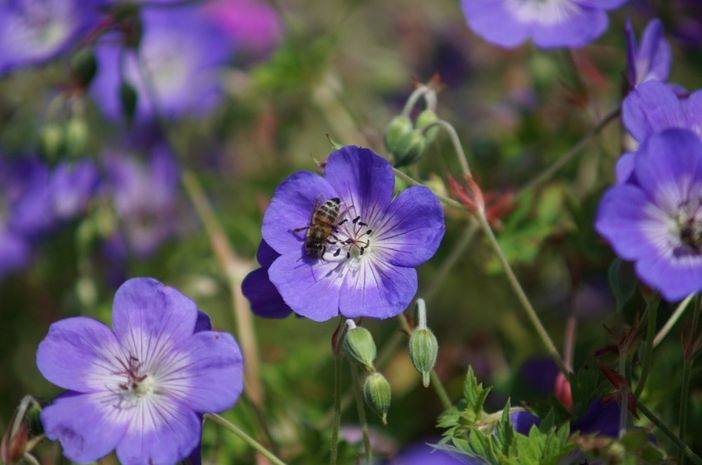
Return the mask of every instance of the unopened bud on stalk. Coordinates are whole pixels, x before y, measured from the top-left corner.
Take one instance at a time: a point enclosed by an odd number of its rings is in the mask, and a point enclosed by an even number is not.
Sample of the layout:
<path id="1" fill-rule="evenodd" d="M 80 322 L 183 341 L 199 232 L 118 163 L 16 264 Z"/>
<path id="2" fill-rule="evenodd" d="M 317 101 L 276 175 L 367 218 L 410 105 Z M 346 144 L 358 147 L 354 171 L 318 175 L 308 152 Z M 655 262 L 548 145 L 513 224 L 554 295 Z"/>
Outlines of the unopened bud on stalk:
<path id="1" fill-rule="evenodd" d="M 42 153 L 50 160 L 54 161 L 63 153 L 64 147 L 64 135 L 62 127 L 60 125 L 53 123 L 48 123 L 42 128 L 40 137 Z"/>
<path id="2" fill-rule="evenodd" d="M 405 116 L 397 116 L 390 121 L 390 122 L 387 126 L 385 132 L 385 144 L 387 149 L 394 154 L 401 140 L 413 131 L 413 126 L 411 120 Z"/>
<path id="3" fill-rule="evenodd" d="M 416 123 L 417 129 L 424 131 L 424 136 L 427 144 L 430 144 L 435 139 L 439 129 L 437 126 L 435 126 L 425 131 L 423 130 L 438 121 L 438 117 L 435 112 L 429 109 L 425 109 L 425 110 L 421 112 L 417 118 Z"/>
<path id="4" fill-rule="evenodd" d="M 73 77 L 77 83 L 81 88 L 86 89 L 89 87 L 97 71 L 97 62 L 94 51 L 90 48 L 83 48 L 74 55 L 71 60 L 71 65 Z"/>
<path id="5" fill-rule="evenodd" d="M 366 377 L 363 387 L 363 394 L 367 404 L 381 419 L 383 424 L 387 424 L 387 414 L 389 410 L 391 402 L 391 388 L 389 383 L 383 375 L 377 372 L 374 372 Z"/>
<path id="6" fill-rule="evenodd" d="M 370 332 L 365 328 L 361 327 L 357 327 L 354 321 L 350 319 L 346 321 L 347 329 L 344 339 L 343 344 L 344 349 L 351 358 L 365 367 L 369 371 L 373 371 L 373 365 L 377 352 L 376 345 Z"/>
<path id="7" fill-rule="evenodd" d="M 411 360 L 417 371 L 421 374 L 424 387 L 428 387 L 430 382 L 430 377 L 436 362 L 438 351 L 438 342 L 432 331 L 427 327 L 426 320 L 426 305 L 424 300 L 420 298 L 417 301 L 418 324 L 410 336 L 409 345 L 409 351 Z"/>
<path id="8" fill-rule="evenodd" d="M 136 112 L 138 101 L 138 93 L 133 85 L 126 81 L 122 81 L 119 90 L 119 96 L 123 114 L 129 126 L 132 123 Z"/>
<path id="9" fill-rule="evenodd" d="M 421 130 L 416 129 L 412 131 L 400 140 L 397 145 L 395 150 L 392 152 L 394 157 L 396 167 L 400 167 L 410 165 L 416 162 L 422 155 L 426 147 L 426 139 Z"/>
<path id="10" fill-rule="evenodd" d="M 34 399 L 27 395 L 22 401 L 10 421 L 7 429 L 3 435 L 0 444 L 0 462 L 8 464 L 18 463 L 24 459 L 31 458 L 29 454 L 43 438 L 40 430 L 38 431 L 40 408 Z"/>
<path id="11" fill-rule="evenodd" d="M 65 132 L 66 146 L 67 150 L 73 155 L 83 155 L 86 149 L 88 137 L 88 128 L 84 119 L 80 117 L 72 117 L 67 124 Z"/>

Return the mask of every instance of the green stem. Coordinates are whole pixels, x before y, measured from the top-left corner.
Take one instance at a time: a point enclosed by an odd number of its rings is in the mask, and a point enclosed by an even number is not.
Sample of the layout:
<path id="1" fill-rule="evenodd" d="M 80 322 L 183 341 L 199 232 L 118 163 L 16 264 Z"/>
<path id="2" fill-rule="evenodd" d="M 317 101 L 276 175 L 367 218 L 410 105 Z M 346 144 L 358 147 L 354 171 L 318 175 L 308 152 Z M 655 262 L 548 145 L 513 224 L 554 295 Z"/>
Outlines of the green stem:
<path id="1" fill-rule="evenodd" d="M 480 225 L 499 260 L 510 285 L 511 286 L 527 316 L 537 333 L 544 347 L 563 373 L 569 373 L 555 345 L 540 320 L 503 252 L 483 212 L 478 213 Z"/>
<path id="2" fill-rule="evenodd" d="M 223 417 L 217 414 L 205 414 L 204 418 L 224 427 L 236 435 L 254 449 L 264 456 L 274 465 L 286 465 L 284 462 L 258 442 L 252 437 L 244 431 Z"/>
<path id="3" fill-rule="evenodd" d="M 691 294 L 682 301 L 668 320 L 661 329 L 656 335 L 653 342 L 653 348 L 657 347 L 668 334 L 672 329 L 679 319 L 683 314 L 691 302 L 695 294 Z"/>
<path id="4" fill-rule="evenodd" d="M 687 427 L 688 405 L 689 401 L 692 361 L 691 359 L 685 358 L 683 366 L 679 413 L 679 436 L 683 442 L 686 434 Z M 678 460 L 679 465 L 685 465 L 685 455 L 683 451 L 679 451 Z"/>
<path id="5" fill-rule="evenodd" d="M 642 403 L 638 401 L 638 410 L 646 417 L 662 432 L 675 444 L 679 451 L 696 465 L 702 465 L 702 459 L 678 436 L 660 419 L 655 414 L 655 413 Z"/>
<path id="6" fill-rule="evenodd" d="M 334 358 L 334 378 L 333 393 L 334 399 L 333 403 L 334 407 L 334 418 L 332 423 L 331 438 L 330 446 L 331 450 L 330 465 L 337 465 L 338 447 L 338 442 L 341 414 L 341 365 L 342 359 L 340 350 L 336 350 Z"/>
<path id="7" fill-rule="evenodd" d="M 519 198 L 530 191 L 538 187 L 548 181 L 582 151 L 591 141 L 597 135 L 611 122 L 617 118 L 621 110 L 617 108 L 608 114 L 580 140 L 572 147 L 562 155 L 551 165 L 530 181 L 516 193 L 515 198 Z"/>
<path id="8" fill-rule="evenodd" d="M 642 370 L 640 379 L 638 383 L 634 394 L 636 398 L 639 398 L 644 389 L 652 364 L 652 358 L 657 319 L 657 310 L 659 305 L 660 299 L 658 296 L 648 299 L 646 312 L 648 324 L 647 325 L 647 330 L 646 343 L 642 365 Z"/>
<path id="9" fill-rule="evenodd" d="M 443 195 L 434 191 L 432 191 L 435 196 L 443 203 L 448 206 L 465 211 L 466 209 L 464 205 L 459 202 L 449 197 Z M 396 176 L 402 179 L 409 184 L 416 186 L 429 187 L 411 177 L 402 171 L 396 168 L 393 168 L 393 171 Z"/>
<path id="10" fill-rule="evenodd" d="M 455 128 L 451 124 L 444 120 L 437 120 L 426 127 L 422 130 L 425 132 L 429 130 L 433 127 L 437 126 L 445 130 L 448 134 L 455 151 L 457 159 L 465 176 L 472 176 L 467 159 L 467 157 Z"/>
<path id="11" fill-rule="evenodd" d="M 351 367 L 352 381 L 352 387 L 356 404 L 363 437 L 364 449 L 367 464 L 372 465 L 373 457 L 368 425 L 363 398 L 362 397 L 358 368 L 355 363 L 350 363 Z"/>
<path id="12" fill-rule="evenodd" d="M 433 91 L 431 88 L 425 85 L 419 85 L 410 95 L 407 100 L 405 104 L 401 113 L 401 116 L 408 117 L 408 119 L 414 107 L 415 107 L 419 100 L 421 98 L 428 93 Z"/>
<path id="13" fill-rule="evenodd" d="M 626 432 L 627 428 L 628 414 L 628 394 L 626 389 L 621 389 L 621 397 L 619 421 L 618 437 L 622 438 Z M 619 354 L 619 374 L 626 380 L 626 373 L 627 355 L 625 350 L 620 349 Z"/>

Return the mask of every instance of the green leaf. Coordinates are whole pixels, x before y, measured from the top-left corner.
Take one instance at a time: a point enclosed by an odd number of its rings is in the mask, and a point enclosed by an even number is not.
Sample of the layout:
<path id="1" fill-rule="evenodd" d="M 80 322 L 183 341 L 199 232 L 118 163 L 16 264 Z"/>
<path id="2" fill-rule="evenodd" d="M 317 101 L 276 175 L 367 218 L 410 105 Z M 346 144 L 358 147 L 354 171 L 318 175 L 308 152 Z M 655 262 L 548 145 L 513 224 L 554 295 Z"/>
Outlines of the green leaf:
<path id="1" fill-rule="evenodd" d="M 624 306 L 635 294 L 637 281 L 633 266 L 629 263 L 617 258 L 611 263 L 608 272 L 609 286 L 615 298 L 616 307 L 617 311 L 621 311 Z"/>
<path id="2" fill-rule="evenodd" d="M 511 407 L 509 399 L 503 409 L 501 418 L 496 427 L 496 435 L 497 441 L 503 455 L 508 455 L 515 435 L 514 429 L 510 420 L 510 409 Z"/>

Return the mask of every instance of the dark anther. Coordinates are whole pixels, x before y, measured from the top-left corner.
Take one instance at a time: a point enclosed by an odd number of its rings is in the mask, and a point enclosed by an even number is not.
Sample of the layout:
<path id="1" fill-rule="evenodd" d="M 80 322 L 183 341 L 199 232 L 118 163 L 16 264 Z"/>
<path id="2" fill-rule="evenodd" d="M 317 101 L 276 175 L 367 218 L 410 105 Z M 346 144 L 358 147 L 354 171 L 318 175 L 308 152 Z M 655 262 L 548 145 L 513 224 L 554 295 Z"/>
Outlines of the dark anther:
<path id="1" fill-rule="evenodd" d="M 372 229 L 368 229 L 366 233 L 368 235 L 370 235 L 372 233 Z"/>
<path id="2" fill-rule="evenodd" d="M 344 218 L 341 222 L 337 223 L 337 226 L 340 226 L 344 224 L 348 219 L 346 218 Z"/>
<path id="3" fill-rule="evenodd" d="M 358 216 L 356 217 L 351 221 L 355 224 L 360 220 L 360 216 Z"/>
<path id="4" fill-rule="evenodd" d="M 341 251 L 341 249 L 337 249 L 335 253 L 334 254 L 335 257 L 338 257 Z"/>
<path id="5" fill-rule="evenodd" d="M 360 255 L 363 255 L 366 248 L 367 247 L 361 247 L 360 250 Z"/>
<path id="6" fill-rule="evenodd" d="M 347 259 L 351 257 L 351 256 L 350 252 L 347 252 Z"/>
<path id="7" fill-rule="evenodd" d="M 363 222 L 358 222 L 358 225 L 363 226 L 368 226 L 368 224 Z"/>

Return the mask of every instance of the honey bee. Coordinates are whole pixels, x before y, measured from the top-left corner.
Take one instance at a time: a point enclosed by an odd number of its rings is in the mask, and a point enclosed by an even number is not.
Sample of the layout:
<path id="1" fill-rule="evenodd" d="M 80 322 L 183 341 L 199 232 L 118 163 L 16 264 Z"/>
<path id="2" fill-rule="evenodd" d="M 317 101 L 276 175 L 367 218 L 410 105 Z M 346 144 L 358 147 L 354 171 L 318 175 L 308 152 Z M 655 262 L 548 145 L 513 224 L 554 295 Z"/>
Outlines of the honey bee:
<path id="1" fill-rule="evenodd" d="M 314 258 L 323 258 L 328 244 L 336 244 L 334 233 L 341 215 L 341 200 L 335 197 L 321 203 L 315 202 L 309 225 L 293 230 L 293 232 L 307 230 L 305 237 L 304 246 L 305 252 L 310 256 Z"/>

